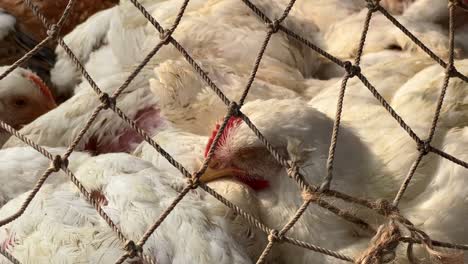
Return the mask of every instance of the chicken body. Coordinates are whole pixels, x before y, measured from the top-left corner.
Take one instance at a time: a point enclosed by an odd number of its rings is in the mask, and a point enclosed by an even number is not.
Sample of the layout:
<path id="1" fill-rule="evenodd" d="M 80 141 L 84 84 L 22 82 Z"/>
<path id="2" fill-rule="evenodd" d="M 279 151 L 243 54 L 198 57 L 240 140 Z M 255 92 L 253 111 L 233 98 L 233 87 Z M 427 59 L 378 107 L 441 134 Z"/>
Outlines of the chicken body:
<path id="1" fill-rule="evenodd" d="M 20 132 L 41 145 L 51 147 L 68 147 L 80 132 L 93 111 L 100 103 L 98 96 L 88 86 L 60 106 L 21 129 Z M 78 150 L 87 150 L 96 154 L 122 151 L 131 152 L 142 141 L 141 137 L 114 113 L 109 111 L 102 111 L 78 145 Z M 137 124 L 150 133 L 154 132 L 162 121 L 158 116 L 157 101 L 147 87 L 147 82 L 142 75 L 135 79 L 121 97 L 117 100 L 117 104 L 127 116 L 135 120 Z M 117 73 L 97 83 L 104 91 L 111 93 L 117 87 L 123 83 L 127 77 Z M 4 148 L 25 145 L 21 141 L 12 137 L 4 146 Z M 134 107 L 138 101 L 138 108 Z"/>
<path id="2" fill-rule="evenodd" d="M 33 188 L 35 184 L 50 165 L 50 161 L 37 151 L 30 147 L 18 147 L 0 150 L 0 165 L 2 169 L 0 173 L 0 177 L 2 184 L 0 187 L 0 206 L 3 206 L 8 201 Z M 69 167 L 72 171 L 77 168 L 86 160 L 91 156 L 89 154 L 80 152 L 74 152 L 69 159 Z M 68 176 L 60 171 L 49 176 L 47 183 L 54 186 L 62 183 L 68 181 Z M 67 150 L 63 148 L 47 148 L 47 150 L 54 155 L 62 155 Z"/>
<path id="3" fill-rule="evenodd" d="M 185 14 L 173 36 L 196 59 L 213 59 L 222 58 L 232 64 L 244 65 L 248 72 L 252 68 L 268 29 L 262 21 L 254 15 L 252 11 L 245 5 L 233 0 L 222 1 L 218 0 L 202 1 L 201 4 L 195 1 L 193 9 L 187 10 Z M 261 68 L 267 67 L 276 61 L 275 65 L 284 65 L 298 70 L 304 76 L 312 76 L 318 68 L 317 54 L 301 43 L 283 33 L 273 35 L 264 56 L 273 62 L 261 64 Z M 317 28 L 313 23 L 307 22 L 301 17 L 292 17 L 283 22 L 285 26 L 302 35 L 307 35 L 309 40 L 314 43 L 320 42 Z M 153 16 L 166 28 L 173 24 L 176 12 L 168 12 L 164 4 L 174 7 L 173 3 L 165 2 L 153 12 Z M 260 0 L 255 2 L 267 16 L 271 17 L 280 15 L 285 6 L 269 1 Z M 174 59 L 181 56 L 171 44 L 164 47 L 158 57 L 158 61 L 163 61 L 167 59 Z M 157 43 L 154 39 L 151 43 Z M 157 36 L 153 35 L 153 39 Z"/>
<path id="4" fill-rule="evenodd" d="M 175 128 L 168 127 L 153 136 L 153 140 L 157 143 L 186 169 L 190 172 L 196 172 L 201 166 L 208 137 L 185 132 Z M 198 194 L 215 206 L 210 209 L 210 215 L 217 215 L 227 219 L 224 229 L 240 244 L 252 260 L 256 260 L 261 253 L 266 243 L 267 243 L 265 234 L 255 227 L 250 225 L 243 217 L 224 206 L 218 201 L 202 192 L 197 189 Z M 217 180 L 209 182 L 207 185 L 221 195 L 246 212 L 257 218 L 259 217 L 259 213 L 258 209 L 259 203 L 255 192 L 247 185 L 235 179 L 226 178 L 222 178 Z M 149 161 L 156 167 L 167 172 L 175 178 L 182 177 L 180 171 L 167 161 L 165 157 L 158 152 L 148 143 L 144 142 L 137 148 L 133 154 L 145 160 Z"/>
<path id="5" fill-rule="evenodd" d="M 417 152 L 415 143 L 366 87 L 357 79 L 352 79 L 348 81 L 345 94 L 342 115 L 342 122 L 353 129 L 389 171 L 384 174 L 377 173 L 373 178 L 383 189 L 377 192 L 378 196 L 373 198 L 393 198 L 416 157 Z M 367 68 L 363 69 L 363 73 L 375 88 L 387 102 L 391 103 L 400 91 L 403 92 L 409 89 L 401 87 L 416 74 L 429 66 L 436 68 L 431 60 L 423 57 L 412 57 L 405 59 L 398 59 L 398 64 L 394 61 L 383 62 Z M 341 83 L 325 88 L 308 103 L 331 118 L 335 117 L 337 101 Z M 410 103 L 408 110 L 414 115 L 419 115 L 423 112 L 433 112 L 422 106 L 415 107 L 415 103 Z M 430 165 L 426 170 L 416 172 L 422 174 L 427 173 L 433 169 Z M 399 108 L 393 104 L 398 114 L 402 114 Z M 381 167 L 371 169 L 380 172 Z M 414 178 L 422 180 L 423 176 Z M 420 86 L 411 89 L 419 89 Z M 413 111 L 420 108 L 418 112 Z M 402 118 L 406 120 L 404 114 Z"/>
<path id="6" fill-rule="evenodd" d="M 363 10 L 360 12 L 352 15 L 331 25 L 325 35 L 326 48 L 329 53 L 341 58 L 354 58 L 357 54 L 358 46 L 361 36 L 367 11 Z M 364 48 L 364 53 L 380 51 L 386 49 L 394 49 L 412 52 L 414 54 L 426 54 L 420 48 L 382 14 L 378 13 L 374 13 L 372 17 Z M 404 17 L 398 17 L 396 19 L 437 55 L 446 58 L 448 57 L 448 37 L 446 31 L 441 27 L 429 21 L 414 21 Z M 463 50 L 456 49 L 457 54 L 463 53 Z M 461 43 L 457 43 L 456 46 L 461 48 Z M 355 43 L 350 46 L 349 43 Z"/>
<path id="7" fill-rule="evenodd" d="M 104 33 L 112 36 L 109 43 L 91 54 L 93 44 L 92 39 L 83 44 L 82 53 L 78 53 L 78 57 L 86 58 L 90 60 L 85 66 L 89 71 L 90 75 L 102 91 L 111 95 L 122 85 L 135 68 L 137 63 L 145 55 L 126 57 L 133 51 L 134 55 L 140 52 L 139 47 L 132 45 L 135 41 L 144 40 L 142 30 L 145 23 L 140 26 L 122 22 L 126 9 L 119 6 L 112 9 L 103 11 L 90 18 L 89 25 L 86 23 L 78 27 L 78 33 L 72 32 L 70 36 L 72 46 L 82 44 L 78 41 L 84 36 L 76 35 L 81 31 L 99 24 L 94 33 L 99 34 Z M 68 75 L 75 76 L 77 70 L 72 65 L 71 61 L 65 59 L 66 55 L 63 53 L 54 69 L 59 70 L 63 67 L 64 77 L 69 83 L 62 86 L 66 94 L 68 87 L 73 87 L 73 96 L 53 111 L 25 127 L 21 132 L 40 144 L 51 147 L 64 147 L 69 145 L 75 138 L 100 102 L 99 98 L 86 79 L 79 84 Z M 79 150 L 86 150 L 95 153 L 93 154 L 115 152 L 131 152 L 143 139 L 111 111 L 102 111 L 79 144 Z M 117 100 L 118 107 L 148 133 L 153 134 L 162 121 L 159 117 L 158 99 L 154 97 L 148 88 L 148 80 L 151 72 L 148 68 L 142 70 L 138 76 L 132 81 Z M 5 147 L 18 146 L 22 143 L 13 138 Z"/>
<path id="8" fill-rule="evenodd" d="M 226 106 L 189 65 L 184 61 L 177 61 L 167 60 L 154 69 L 157 79 L 150 79 L 150 88 L 158 99 L 162 114 L 166 120 L 175 126 L 185 131 L 201 135 L 207 135 L 211 130 L 212 124 L 221 119 L 227 110 Z M 280 98 L 278 99 L 294 98 L 300 95 L 294 90 L 303 90 L 304 83 L 296 80 L 293 74 L 298 72 L 291 71 L 290 79 L 277 78 L 276 72 L 266 70 L 258 72 L 259 77 L 252 86 L 246 101 L 259 99 Z M 244 91 L 247 75 L 242 65 L 234 65 L 230 66 L 223 60 L 203 60 L 199 62 L 211 78 L 227 97 L 233 100 L 238 100 Z M 289 81 L 289 89 L 282 86 L 278 80 Z M 280 66 L 273 70 L 281 70 Z"/>
<path id="9" fill-rule="evenodd" d="M 225 131 L 210 163 L 210 167 L 218 176 L 222 175 L 231 176 L 256 186 L 261 220 L 269 227 L 279 229 L 289 221 L 303 203 L 298 184 L 288 177 L 286 170 L 274 160 L 254 133 L 241 121 L 234 118 L 226 131 Z M 273 99 L 269 100 L 257 100 L 246 103 L 242 110 L 256 126 L 277 151 L 296 163 L 308 182 L 319 185 L 326 174 L 326 162 L 333 124 L 331 120 L 299 99 L 288 99 L 282 100 Z M 334 179 L 331 187 L 352 195 L 358 195 L 363 192 L 371 194 L 376 186 L 372 186 L 368 167 L 374 159 L 365 146 L 351 131 L 344 127 L 340 139 L 343 145 L 338 146 L 334 166 Z M 328 211 L 315 205 L 311 205 L 288 234 L 292 237 L 327 248 L 336 250 L 357 241 L 356 227 Z M 324 255 L 309 251 L 284 243 L 277 246 L 277 250 L 271 252 L 271 257 L 281 262 L 302 263 L 310 261 L 317 263 L 326 263 Z M 201 179 L 211 179 L 208 174 Z"/>
<path id="10" fill-rule="evenodd" d="M 198 59 L 203 58 L 210 69 L 216 69 L 218 61 L 224 64 L 227 61 L 239 63 L 232 70 L 237 74 L 242 74 L 246 83 L 253 62 L 254 54 L 260 47 L 257 40 L 264 37 L 266 29 L 259 19 L 251 15 L 247 7 L 234 1 L 195 2 L 189 6 L 183 19 L 173 36 Z M 93 78 L 100 85 L 104 85 L 103 91 L 111 91 L 109 83 L 114 87 L 120 85 L 114 79 L 124 82 L 123 75 L 127 76 L 153 47 L 157 43 L 155 30 L 146 20 L 130 3 L 123 4 L 95 15 L 69 35 L 72 47 L 81 45 L 82 34 L 78 33 L 94 26 L 92 37 L 78 53 L 78 57 L 89 60 L 86 67 Z M 291 90 L 300 90 L 305 87 L 301 84 L 303 76 L 312 74 L 318 66 L 305 58 L 315 58 L 314 53 L 300 43 L 283 35 L 275 34 L 264 58 L 267 67 L 258 74 L 261 80 L 272 84 L 266 93 L 259 92 L 259 96 L 252 95 L 252 99 L 269 97 L 290 98 L 296 91 L 281 90 L 274 85 L 281 84 L 285 85 L 290 82 L 274 76 L 286 68 L 290 69 Z M 22 130 L 26 135 L 30 135 L 46 146 L 61 146 L 68 145 L 79 130 L 70 131 L 64 127 L 45 128 L 45 123 L 58 117 L 51 114 L 44 118 L 42 122 L 37 122 Z M 124 141 L 140 143 L 141 139 L 133 133 L 130 140 L 126 139 L 125 131 L 121 132 L 122 122 L 113 122 L 107 133 L 118 138 L 123 134 L 122 142 L 109 142 L 99 131 L 87 133 L 87 138 L 82 141 L 82 146 L 97 144 L 98 153 L 121 151 L 132 151 L 134 146 Z M 84 95 L 85 82 L 73 89 L 77 95 L 64 104 L 68 106 L 57 111 L 57 116 L 65 111 L 67 116 L 74 116 L 70 122 L 81 124 L 90 113 L 84 106 L 89 110 L 91 105 L 97 105 L 97 99 L 91 98 L 92 94 Z M 149 103 L 142 102 L 138 109 L 133 108 L 125 113 L 138 120 L 138 111 L 151 112 L 150 121 L 141 121 L 146 124 L 145 130 L 151 135 L 161 123 L 157 116 L 159 109 L 156 105 L 157 99 L 147 98 L 146 89 L 139 89 L 135 97 L 139 98 L 144 97 Z M 134 86 L 147 86 L 143 81 L 148 76 L 150 67 L 162 64 L 159 68 L 169 64 L 168 59 L 181 59 L 180 54 L 169 44 L 163 47 L 157 56 L 140 72 L 139 79 L 132 82 L 125 92 L 130 92 Z M 53 72 L 59 73 L 66 72 L 62 75 L 55 75 L 63 87 L 72 87 L 77 83 L 76 70 L 69 71 L 71 63 L 59 49 L 59 61 Z M 162 10 L 166 10 L 175 4 L 164 1 L 148 2 L 143 3 L 151 10 L 156 10 L 155 15 L 165 27 L 171 22 L 177 11 L 173 8 L 161 15 Z M 241 84 L 243 80 L 232 74 L 232 80 L 227 85 L 236 84 L 235 95 L 239 96 L 242 88 Z M 217 20 L 217 27 L 209 31 L 198 31 L 197 29 Z M 284 23 L 301 31 L 301 21 L 292 20 Z M 101 114 L 96 126 L 100 128 L 111 118 Z M 99 39 L 105 39 L 108 43 L 94 52 L 92 47 L 99 43 Z M 245 49 L 229 48 L 235 43 L 246 45 Z M 236 35 L 224 33 L 222 28 L 237 31 Z M 122 98 L 119 104 L 125 109 L 126 102 L 131 100 Z M 208 118 L 210 124 L 220 116 L 217 112 L 214 118 Z M 163 76 L 166 86 L 172 85 L 171 81 Z M 199 128 L 191 132 L 199 132 L 206 123 L 201 123 Z M 187 39 L 186 31 L 193 31 L 192 37 Z M 207 111 L 195 112 L 196 119 L 201 115 Z M 105 62 L 110 62 L 111 67 L 100 67 Z M 226 14 L 223 10 L 229 7 L 232 13 Z M 193 38 L 198 38 L 199 42 L 194 46 Z M 199 14 L 207 14 L 204 18 L 200 19 Z M 214 60 L 218 55 L 222 55 L 220 60 Z M 171 88 L 179 94 L 178 87 Z M 290 52 L 274 52 L 277 50 L 285 50 Z M 18 143 L 10 143 L 6 146 L 14 146 Z M 93 148 L 82 147 L 81 149 L 93 150 Z M 219 52 L 213 53 L 213 49 L 219 49 Z M 55 136 L 59 130 L 60 136 Z M 123 144 L 123 147 L 113 146 Z M 177 69 L 172 66 L 171 71 Z M 43 130 L 50 130 L 46 134 Z M 125 98 L 129 96 L 124 93 Z"/>
<path id="11" fill-rule="evenodd" d="M 58 186 L 46 185 L 26 211 L 24 217 L 1 228 L 0 235 L 5 245 L 21 262 L 40 263 L 50 258 L 52 263 L 65 262 L 75 263 L 80 262 L 107 263 L 112 262 L 125 253 L 122 249 L 123 245 L 91 205 L 87 203 L 71 183 L 67 183 Z M 128 238 L 137 241 L 149 227 L 175 199 L 182 187 L 186 182 L 183 177 L 175 176 L 153 167 L 152 164 L 126 154 L 108 154 L 92 158 L 81 164 L 75 174 L 88 191 L 96 191 L 100 193 L 100 202 L 104 210 Z M 232 236 L 224 231 L 226 214 L 219 212 L 226 206 L 207 198 L 203 191 L 189 192 L 145 244 L 144 251 L 159 263 L 187 263 L 192 261 L 196 263 L 253 263 L 242 249 L 242 245 L 234 240 Z M 24 194 L 8 203 L 0 210 L 2 217 L 10 215 L 24 199 Z"/>
<path id="12" fill-rule="evenodd" d="M 468 174 L 466 168 L 460 166 L 448 160 L 442 158 L 437 161 L 435 172 L 431 175 L 428 175 L 428 183 L 425 189 L 414 199 L 406 204 L 402 204 L 402 214 L 406 217 L 418 228 L 426 232 L 432 239 L 442 241 L 449 241 L 452 243 L 465 244 L 468 242 L 467 237 L 467 231 L 464 225 L 459 224 L 460 219 L 464 219 L 468 216 L 467 203 L 466 198 L 468 194 L 464 184 Z M 442 150 L 462 160 L 467 160 L 466 141 L 467 141 L 468 131 L 466 126 L 449 129 L 445 134 L 440 145 Z M 429 257 L 423 248 L 415 248 L 419 258 L 428 260 Z M 468 262 L 468 256 L 461 257 L 461 261 Z M 455 256 L 460 254 L 460 252 L 450 252 L 449 255 Z M 402 256 L 400 261 L 404 261 L 405 252 L 402 252 Z M 436 248 L 438 250 L 443 252 L 445 250 Z"/>

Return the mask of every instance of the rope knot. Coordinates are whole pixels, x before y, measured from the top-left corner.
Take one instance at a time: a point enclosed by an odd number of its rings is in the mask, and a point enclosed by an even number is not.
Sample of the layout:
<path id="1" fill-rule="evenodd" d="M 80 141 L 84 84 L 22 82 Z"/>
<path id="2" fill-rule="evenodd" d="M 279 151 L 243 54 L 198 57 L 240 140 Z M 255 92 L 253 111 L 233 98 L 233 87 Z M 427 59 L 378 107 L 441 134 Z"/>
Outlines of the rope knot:
<path id="1" fill-rule="evenodd" d="M 383 199 L 378 199 L 375 203 L 374 205 L 376 210 L 383 214 L 383 215 L 388 216 L 392 215 L 399 212 L 399 209 L 387 200 Z"/>
<path id="2" fill-rule="evenodd" d="M 378 11 L 378 10 L 380 6 L 380 0 L 367 0 L 367 9 L 368 7 L 369 11 L 374 12 Z"/>
<path id="3" fill-rule="evenodd" d="M 423 155 L 427 155 L 430 151 L 431 147 L 430 142 L 426 141 L 420 141 L 422 142 L 418 142 L 417 146 L 417 150 L 423 154 Z"/>
<path id="4" fill-rule="evenodd" d="M 170 35 L 172 35 L 172 31 L 168 30 L 162 30 L 164 31 L 160 33 L 160 37 L 159 35 L 161 41 L 163 45 L 165 45 L 169 44 L 170 41 L 172 36 Z"/>
<path id="5" fill-rule="evenodd" d="M 141 253 L 142 251 L 142 247 L 136 244 L 135 243 L 134 241 L 130 240 L 129 240 L 125 243 L 125 247 L 124 247 L 127 252 L 129 257 L 132 258 L 133 258 L 139 254 L 137 253 Z"/>
<path id="6" fill-rule="evenodd" d="M 239 117 L 241 114 L 240 108 L 238 104 L 234 101 L 230 103 L 229 112 L 230 115 L 235 117 Z"/>
<path id="7" fill-rule="evenodd" d="M 448 0 L 448 8 L 450 8 L 458 6 L 459 2 L 459 0 Z"/>
<path id="8" fill-rule="evenodd" d="M 301 195 L 304 201 L 317 202 L 315 201 L 319 200 L 320 196 L 318 193 L 313 191 L 309 189 L 302 191 Z"/>
<path id="9" fill-rule="evenodd" d="M 346 61 L 345 63 L 344 61 L 344 68 L 347 73 L 349 78 L 352 78 L 358 74 L 360 74 L 361 70 L 359 66 L 355 65 L 353 65 L 350 61 Z"/>
<path id="10" fill-rule="evenodd" d="M 47 35 L 53 39 L 56 39 L 58 35 L 59 32 L 58 27 L 56 24 L 52 24 L 48 30 L 46 31 Z"/>
<path id="11" fill-rule="evenodd" d="M 53 160 L 52 163 L 52 167 L 54 172 L 58 172 L 62 167 L 67 167 L 68 165 L 68 160 L 66 159 L 62 159 L 60 155 L 56 155 Z"/>
<path id="12" fill-rule="evenodd" d="M 277 33 L 279 31 L 280 25 L 280 21 L 276 19 L 271 22 L 267 24 L 268 28 L 270 29 L 272 33 Z"/>
<path id="13" fill-rule="evenodd" d="M 446 73 L 449 77 L 455 77 L 457 72 L 454 65 L 453 64 L 449 64 L 448 66 L 447 64 Z"/>
<path id="14" fill-rule="evenodd" d="M 373 237 L 371 242 L 369 246 L 355 262 L 357 264 L 374 264 L 387 263 L 391 261 L 395 258 L 395 251 L 399 243 L 401 236 L 400 230 L 395 222 L 392 219 L 389 223 L 381 225 L 377 231 L 376 235 Z"/>
<path id="15" fill-rule="evenodd" d="M 107 109 L 115 106 L 115 98 L 111 97 L 106 93 L 102 93 L 99 97 L 100 100 L 104 106 L 104 109 Z"/>
<path id="16" fill-rule="evenodd" d="M 280 244 L 283 240 L 283 236 L 282 235 L 280 236 L 278 231 L 273 229 L 274 230 L 271 230 L 268 236 L 268 241 L 274 243 L 279 242 Z"/>
<path id="17" fill-rule="evenodd" d="M 187 182 L 191 189 L 195 189 L 198 188 L 198 187 L 200 183 L 199 176 L 198 178 L 198 173 L 195 174 L 195 175 L 190 178 L 187 179 Z"/>

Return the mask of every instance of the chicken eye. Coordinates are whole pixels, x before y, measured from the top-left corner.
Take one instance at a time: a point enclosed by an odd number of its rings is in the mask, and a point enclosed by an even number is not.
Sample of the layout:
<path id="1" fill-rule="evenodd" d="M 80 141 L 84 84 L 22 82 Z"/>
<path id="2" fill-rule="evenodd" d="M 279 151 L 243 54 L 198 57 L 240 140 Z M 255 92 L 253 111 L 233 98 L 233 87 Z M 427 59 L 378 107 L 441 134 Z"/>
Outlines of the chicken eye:
<path id="1" fill-rule="evenodd" d="M 27 103 L 27 101 L 26 100 L 22 98 L 17 98 L 19 99 L 15 99 L 13 102 L 13 104 L 17 107 L 24 107 Z"/>
<path id="2" fill-rule="evenodd" d="M 256 150 L 252 148 L 242 148 L 237 154 L 238 157 L 242 160 L 249 160 L 254 158 L 256 153 Z"/>

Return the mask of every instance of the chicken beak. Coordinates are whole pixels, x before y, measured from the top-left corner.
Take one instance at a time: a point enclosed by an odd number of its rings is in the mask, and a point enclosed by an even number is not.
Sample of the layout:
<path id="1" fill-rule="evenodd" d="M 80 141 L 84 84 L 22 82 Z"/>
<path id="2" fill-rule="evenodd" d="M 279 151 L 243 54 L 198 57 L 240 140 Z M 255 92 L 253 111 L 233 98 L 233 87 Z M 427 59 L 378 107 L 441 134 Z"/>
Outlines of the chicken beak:
<path id="1" fill-rule="evenodd" d="M 205 183 L 224 177 L 234 177 L 234 176 L 239 174 L 240 173 L 244 173 L 241 169 L 232 168 L 214 169 L 208 166 L 207 168 L 200 178 L 200 181 Z"/>

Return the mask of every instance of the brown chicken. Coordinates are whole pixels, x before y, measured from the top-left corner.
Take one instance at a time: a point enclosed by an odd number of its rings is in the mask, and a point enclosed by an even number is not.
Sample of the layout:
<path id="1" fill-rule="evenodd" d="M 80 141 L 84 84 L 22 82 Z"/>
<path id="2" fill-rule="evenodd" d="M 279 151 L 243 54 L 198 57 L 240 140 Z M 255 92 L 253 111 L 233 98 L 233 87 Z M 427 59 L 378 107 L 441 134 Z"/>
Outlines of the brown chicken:
<path id="1" fill-rule="evenodd" d="M 10 65 L 18 60 L 47 36 L 47 30 L 40 20 L 36 17 L 32 11 L 24 2 L 24 0 L 0 0 L 0 66 Z M 74 5 L 73 8 L 60 32 L 61 37 L 72 31 L 79 24 L 95 13 L 118 4 L 118 0 L 77 0 Z M 48 86 L 54 87 L 50 80 L 50 69 L 54 66 L 56 58 L 54 51 L 56 43 L 50 41 L 46 46 L 41 49 L 28 60 L 20 66 L 30 69 L 43 79 Z M 32 2 L 39 7 L 42 14 L 47 18 L 50 23 L 56 23 L 60 18 L 64 10 L 68 3 L 68 0 L 35 0 Z M 56 98 L 60 103 L 63 99 Z"/>
<path id="2" fill-rule="evenodd" d="M 23 0 L 0 0 L 0 7 L 17 18 L 19 29 L 37 40 L 41 40 L 47 36 L 46 30 L 47 31 L 40 21 L 26 5 Z M 118 4 L 119 0 L 79 0 L 75 2 L 72 12 L 69 16 L 61 31 L 62 36 L 68 34 L 77 25 L 85 21 L 88 17 L 101 10 L 106 9 Z M 45 16 L 51 23 L 56 23 L 60 18 L 64 10 L 68 3 L 68 0 L 37 0 L 32 2 L 34 2 Z"/>

